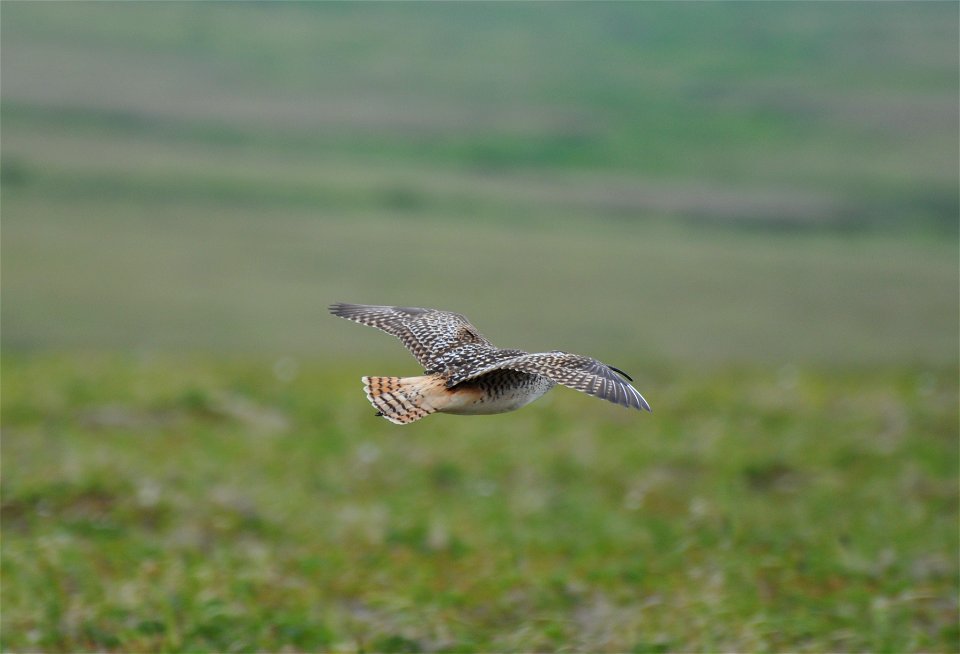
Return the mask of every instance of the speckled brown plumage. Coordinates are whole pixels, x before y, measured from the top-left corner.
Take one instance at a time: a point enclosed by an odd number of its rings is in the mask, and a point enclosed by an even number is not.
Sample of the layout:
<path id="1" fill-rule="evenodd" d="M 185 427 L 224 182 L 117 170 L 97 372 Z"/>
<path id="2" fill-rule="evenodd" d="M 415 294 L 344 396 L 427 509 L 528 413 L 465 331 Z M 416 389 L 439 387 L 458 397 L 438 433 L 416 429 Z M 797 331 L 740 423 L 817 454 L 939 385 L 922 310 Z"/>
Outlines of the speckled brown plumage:
<path id="1" fill-rule="evenodd" d="M 651 411 L 649 405 L 621 371 L 589 357 L 557 351 L 536 353 L 494 347 L 463 315 L 432 309 L 337 303 L 329 309 L 335 315 L 380 329 L 399 338 L 425 369 L 425 377 L 408 378 L 364 377 L 368 398 L 384 417 L 404 425 L 435 411 L 470 414 L 503 412 L 515 409 L 538 398 L 557 383 L 624 406 Z M 377 380 L 374 386 L 367 380 Z"/>

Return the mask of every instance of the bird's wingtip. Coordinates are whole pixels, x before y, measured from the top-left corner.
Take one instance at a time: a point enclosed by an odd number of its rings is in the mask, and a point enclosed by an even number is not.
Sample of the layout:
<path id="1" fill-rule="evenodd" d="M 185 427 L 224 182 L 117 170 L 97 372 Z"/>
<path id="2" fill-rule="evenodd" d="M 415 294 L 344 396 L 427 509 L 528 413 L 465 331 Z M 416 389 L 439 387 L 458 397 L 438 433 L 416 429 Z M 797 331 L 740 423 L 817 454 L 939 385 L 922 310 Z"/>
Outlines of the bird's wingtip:
<path id="1" fill-rule="evenodd" d="M 636 408 L 652 413 L 652 408 L 643 396 L 631 386 L 630 387 L 635 395 L 638 405 Z"/>
<path id="2" fill-rule="evenodd" d="M 328 305 L 328 310 L 331 314 L 342 317 L 347 312 L 356 306 L 349 303 L 341 302 L 336 302 Z"/>

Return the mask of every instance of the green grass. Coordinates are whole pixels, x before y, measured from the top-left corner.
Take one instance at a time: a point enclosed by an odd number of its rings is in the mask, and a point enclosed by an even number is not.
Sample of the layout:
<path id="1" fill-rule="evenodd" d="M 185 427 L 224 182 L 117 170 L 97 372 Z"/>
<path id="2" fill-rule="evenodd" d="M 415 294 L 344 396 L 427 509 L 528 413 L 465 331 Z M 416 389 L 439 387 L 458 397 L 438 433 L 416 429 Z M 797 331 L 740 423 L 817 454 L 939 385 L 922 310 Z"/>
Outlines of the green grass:
<path id="1" fill-rule="evenodd" d="M 20 350 L 95 348 L 335 353 L 387 346 L 325 328 L 324 305 L 337 300 L 435 306 L 465 311 L 497 342 L 518 347 L 579 349 L 601 357 L 679 361 L 949 363 L 958 359 L 956 13 L 949 3 L 726 5 L 614 4 L 473 5 L 304 5 L 9 3 L 3 19 L 3 345 Z"/>
<path id="2" fill-rule="evenodd" d="M 3 650 L 8 651 L 703 651 L 957 651 L 957 369 L 876 366 L 853 371 L 820 367 L 685 369 L 674 366 L 633 370 L 656 413 L 640 415 L 560 388 L 520 413 L 488 417 L 434 416 L 404 429 L 375 418 L 359 387 L 360 374 L 406 371 L 410 362 L 324 365 L 318 362 L 225 362 L 202 358 L 87 356 L 9 356 L 3 361 Z"/>
<path id="3" fill-rule="evenodd" d="M 958 394 L 957 5 L 948 3 L 425 3 L 4 3 L 2 8 L 3 430 L 2 651 L 610 651 L 799 651 L 958 652 Z M 360 375 L 416 373 L 395 341 L 326 314 L 331 301 L 433 306 L 463 311 L 496 344 L 533 350 L 565 349 L 595 356 L 633 373 L 656 413 L 641 415 L 562 389 L 517 413 L 479 418 L 436 416 L 403 429 L 376 418 L 361 392 Z"/>
<path id="4" fill-rule="evenodd" d="M 331 355 L 360 348 L 387 354 L 389 345 L 325 326 L 324 306 L 333 300 L 422 305 L 463 310 L 496 342 L 526 348 L 565 348 L 608 358 L 681 362 L 950 363 L 957 360 L 957 8 L 949 3 L 634 4 L 417 5 L 146 3 L 126 5 L 6 2 L 3 14 L 3 344 L 5 349 L 211 350 Z"/>
<path id="5" fill-rule="evenodd" d="M 150 151 L 154 141 L 229 151 L 235 159 L 268 159 L 279 153 L 311 159 L 379 161 L 401 170 L 410 166 L 514 174 L 518 171 L 624 173 L 656 183 L 667 179 L 705 185 L 721 183 L 745 195 L 759 188 L 826 196 L 843 207 L 841 220 L 866 228 L 917 227 L 956 234 L 957 44 L 957 8 L 949 3 L 719 5 L 636 4 L 505 6 L 426 5 L 422 6 L 187 5 L 155 3 L 117 7 L 87 3 L 9 3 L 3 15 L 4 150 L 31 164 L 44 135 L 65 131 L 88 140 L 88 150 L 98 151 L 101 139 L 123 134 Z"/>
<path id="6" fill-rule="evenodd" d="M 166 181 L 155 177 L 151 186 L 133 186 L 128 197 L 98 196 L 93 187 L 12 188 L 4 198 L 4 211 L 17 218 L 4 224 L 4 346 L 22 349 L 69 348 L 170 349 L 332 354 L 355 351 L 389 354 L 395 344 L 329 321 L 325 306 L 334 300 L 439 307 L 465 312 L 485 335 L 504 347 L 581 351 L 623 365 L 657 358 L 677 362 L 755 361 L 779 365 L 804 361 L 946 363 L 957 360 L 957 245 L 926 238 L 732 233 L 715 228 L 684 229 L 656 217 L 641 223 L 594 216 L 570 207 L 555 212 L 498 194 L 503 210 L 477 203 L 469 217 L 450 218 L 449 203 L 456 205 L 456 190 L 436 190 L 435 205 L 411 211 L 381 207 L 299 206 L 266 200 L 259 204 L 248 187 L 236 202 L 217 197 L 184 199 L 181 191 L 164 194 Z M 350 195 L 352 185 L 367 188 L 371 196 L 390 191 L 391 177 L 367 173 L 339 183 L 340 193 Z"/>

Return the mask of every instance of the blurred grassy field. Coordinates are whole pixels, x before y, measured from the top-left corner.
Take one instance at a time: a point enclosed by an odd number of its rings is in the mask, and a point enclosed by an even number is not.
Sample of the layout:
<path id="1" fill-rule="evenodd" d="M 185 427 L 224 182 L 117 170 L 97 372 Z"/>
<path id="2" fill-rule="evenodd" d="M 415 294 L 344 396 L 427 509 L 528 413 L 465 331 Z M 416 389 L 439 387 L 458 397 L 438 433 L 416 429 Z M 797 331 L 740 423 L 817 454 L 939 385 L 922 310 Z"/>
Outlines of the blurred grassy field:
<path id="1" fill-rule="evenodd" d="M 816 361 L 941 362 L 957 360 L 957 113 L 956 7 L 938 3 L 869 5 L 619 5 L 413 6 L 9 3 L 3 20 L 3 79 L 4 347 L 22 349 L 64 348 L 256 351 L 324 356 L 382 346 L 356 331 L 328 329 L 323 307 L 332 300 L 431 306 L 463 310 L 506 346 L 592 350 L 595 355 L 675 361 Z"/>
<path id="2" fill-rule="evenodd" d="M 7 651 L 958 651 L 958 129 L 958 6 L 950 3 L 423 3 L 2 3 L 2 154 L 2 650 Z M 373 417 L 359 385 L 360 375 L 419 372 L 392 339 L 326 315 L 332 301 L 432 306 L 463 311 L 496 344 L 533 350 L 563 349 L 593 355 L 632 373 L 656 413 L 642 416 L 562 389 L 518 413 L 480 418 L 435 416 L 403 430 Z"/>
<path id="3" fill-rule="evenodd" d="M 646 416 L 561 389 L 518 413 L 488 417 L 433 416 L 403 430 L 374 417 L 360 390 L 358 375 L 382 370 L 374 363 L 343 366 L 240 364 L 199 358 L 8 357 L 4 359 L 3 646 L 4 651 L 811 651 L 956 651 L 957 370 L 886 369 L 858 372 L 817 369 L 709 373 L 674 367 L 642 372 L 639 384 L 656 411 Z"/>

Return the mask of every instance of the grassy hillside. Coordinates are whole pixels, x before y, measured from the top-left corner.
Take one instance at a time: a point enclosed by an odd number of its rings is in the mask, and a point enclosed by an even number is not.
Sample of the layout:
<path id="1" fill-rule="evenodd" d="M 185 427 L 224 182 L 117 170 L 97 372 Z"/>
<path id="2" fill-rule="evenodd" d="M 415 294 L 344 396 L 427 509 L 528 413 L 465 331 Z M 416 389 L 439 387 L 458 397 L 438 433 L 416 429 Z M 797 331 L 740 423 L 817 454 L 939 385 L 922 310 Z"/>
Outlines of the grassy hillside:
<path id="1" fill-rule="evenodd" d="M 434 416 L 402 429 L 373 416 L 357 381 L 373 364 L 332 367 L 281 361 L 274 366 L 163 358 L 4 357 L 3 648 L 12 651 L 628 651 L 957 651 L 957 371 L 891 368 L 849 373 L 817 368 L 714 374 L 679 368 L 643 372 L 639 384 L 656 412 L 642 415 L 561 388 L 519 413 L 488 417 Z"/>
<path id="2" fill-rule="evenodd" d="M 947 4 L 739 5 L 287 5 L 6 3 L 2 31 L 4 348 L 210 348 L 324 355 L 379 345 L 356 332 L 328 330 L 322 307 L 330 301 L 390 302 L 460 308 L 503 343 L 530 348 L 577 348 L 639 360 L 880 361 L 955 361 L 957 356 L 956 7 Z"/>
<path id="3" fill-rule="evenodd" d="M 2 40 L 4 348 L 227 349 L 330 356 L 359 348 L 392 351 L 357 331 L 328 329 L 322 306 L 336 300 L 441 306 L 465 311 L 501 343 L 531 348 L 575 348 L 643 361 L 953 361 L 957 358 L 956 7 L 947 4 L 729 5 L 280 5 L 33 3 L 5 3 Z"/>
<path id="4" fill-rule="evenodd" d="M 103 201 L 89 188 L 50 187 L 59 198 L 39 200 L 30 190 L 8 192 L 3 208 L 19 218 L 4 224 L 4 346 L 37 349 L 41 347 L 253 350 L 298 356 L 353 356 L 360 351 L 402 357 L 402 348 L 390 338 L 337 321 L 325 313 L 327 303 L 338 300 L 435 306 L 463 311 L 496 343 L 523 348 L 579 350 L 635 366 L 661 361 L 796 363 L 802 361 L 907 361 L 946 363 L 956 360 L 957 288 L 955 246 L 921 240 L 865 238 L 738 236 L 712 230 L 684 235 L 665 224 L 598 224 L 581 215 L 530 215 L 510 226 L 420 214 L 401 218 L 377 208 L 342 215 L 267 204 L 167 201 L 160 180 L 127 189 L 144 198 Z"/>
<path id="5" fill-rule="evenodd" d="M 742 183 L 773 182 L 838 190 L 858 183 L 873 192 L 936 192 L 949 203 L 954 156 L 942 136 L 955 134 L 957 7 L 938 3 L 871 5 L 716 6 L 626 5 L 459 6 L 252 5 L 239 9 L 215 5 L 112 6 L 10 3 L 4 15 L 5 102 L 13 109 L 61 111 L 40 120 L 130 131 L 158 131 L 190 141 L 336 154 L 361 154 L 495 168 L 623 168 L 664 176 L 699 177 Z"/>
<path id="6" fill-rule="evenodd" d="M 276 154 L 337 161 L 345 159 L 506 174 L 520 170 L 623 171 L 655 185 L 671 179 L 701 194 L 721 185 L 746 204 L 735 211 L 679 204 L 675 212 L 801 223 L 810 218 L 858 229 L 878 226 L 956 231 L 957 61 L 957 8 L 947 3 L 818 6 L 814 4 L 697 6 L 642 4 L 500 6 L 270 5 L 162 4 L 116 6 L 87 3 L 7 3 L 3 24 L 4 122 L 7 154 L 28 165 L 36 154 L 17 137 L 67 131 L 96 149 L 104 135 L 130 139 L 151 152 L 150 139 L 228 153 L 253 165 Z M 658 208 L 659 194 L 652 189 L 630 205 L 642 213 Z M 750 204 L 749 199 L 768 193 L 780 199 L 765 211 Z"/>

